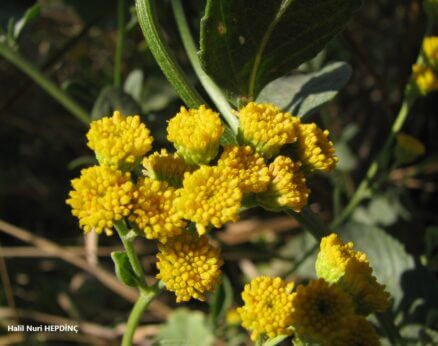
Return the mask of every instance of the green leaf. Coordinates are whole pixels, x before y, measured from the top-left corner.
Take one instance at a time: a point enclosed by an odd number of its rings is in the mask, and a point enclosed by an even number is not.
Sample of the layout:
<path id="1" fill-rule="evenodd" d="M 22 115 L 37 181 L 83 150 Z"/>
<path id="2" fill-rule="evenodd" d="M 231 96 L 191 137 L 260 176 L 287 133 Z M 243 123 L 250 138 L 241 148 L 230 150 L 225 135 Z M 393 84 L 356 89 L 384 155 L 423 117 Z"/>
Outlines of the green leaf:
<path id="1" fill-rule="evenodd" d="M 201 22 L 200 47 L 200 59 L 205 71 L 226 93 L 231 98 L 254 98 L 267 83 L 289 72 L 304 62 L 314 57 L 344 26 L 361 4 L 360 0 L 239 0 L 208 0 L 204 16 Z"/>
<path id="2" fill-rule="evenodd" d="M 303 117 L 314 113 L 325 104 L 333 99 L 337 94 L 347 83 L 351 76 L 352 70 L 349 64 L 344 62 L 336 62 L 328 65 L 319 71 L 312 73 L 282 77 L 268 84 L 262 91 L 257 99 L 258 102 L 272 103 L 298 117 Z"/>
<path id="3" fill-rule="evenodd" d="M 134 69 L 136 70 L 131 71 L 127 77 L 126 78 L 123 89 L 125 93 L 131 96 L 136 102 L 140 102 L 141 100 L 141 96 L 143 87 L 143 83 L 144 79 L 143 71 L 139 69 Z"/>
<path id="4" fill-rule="evenodd" d="M 115 265 L 115 272 L 118 279 L 126 285 L 133 287 L 137 287 L 137 278 L 133 269 L 131 265 L 127 254 L 123 251 L 115 251 L 111 253 L 111 257 Z"/>
<path id="5" fill-rule="evenodd" d="M 208 328 L 204 314 L 198 311 L 191 311 L 185 308 L 181 308 L 175 310 L 170 316 L 167 321 L 160 329 L 158 336 L 158 345 L 179 345 L 202 346 L 212 346 L 214 342 L 214 337 L 210 329 Z"/>
<path id="6" fill-rule="evenodd" d="M 233 290 L 230 281 L 226 275 L 222 275 L 222 282 L 220 286 L 215 291 L 211 298 L 210 305 L 210 316 L 211 324 L 214 329 L 218 326 L 219 322 L 223 319 L 226 313 L 229 309 L 233 301 Z"/>
<path id="7" fill-rule="evenodd" d="M 25 27 L 27 25 L 34 20 L 40 15 L 40 4 L 36 3 L 28 9 L 26 11 L 24 15 L 15 23 L 13 33 L 14 39 L 18 39 L 22 31 Z"/>
<path id="8" fill-rule="evenodd" d="M 101 92 L 93 107 L 91 115 L 92 120 L 99 119 L 105 116 L 111 116 L 114 111 L 120 111 L 124 115 L 132 115 L 141 113 L 141 108 L 131 96 L 116 88 L 112 86 L 106 86 Z"/>

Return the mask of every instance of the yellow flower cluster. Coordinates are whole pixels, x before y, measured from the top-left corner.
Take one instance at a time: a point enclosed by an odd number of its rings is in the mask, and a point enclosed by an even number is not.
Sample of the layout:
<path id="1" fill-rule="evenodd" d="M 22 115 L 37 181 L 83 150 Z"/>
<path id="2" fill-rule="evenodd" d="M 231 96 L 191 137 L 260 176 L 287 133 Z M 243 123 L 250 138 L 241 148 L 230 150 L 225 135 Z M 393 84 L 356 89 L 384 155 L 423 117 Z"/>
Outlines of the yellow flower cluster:
<path id="1" fill-rule="evenodd" d="M 118 169 L 127 170 L 131 169 L 151 148 L 153 140 L 147 127 L 142 123 L 138 115 L 125 117 L 116 110 L 112 117 L 105 117 L 91 123 L 87 136 L 89 148 L 95 151 L 96 157 L 101 165 L 107 166 Z"/>
<path id="2" fill-rule="evenodd" d="M 228 167 L 217 166 L 202 166 L 192 173 L 186 173 L 184 177 L 183 186 L 181 190 L 181 195 L 177 202 L 177 206 L 185 218 L 196 223 L 196 226 L 199 234 L 204 234 L 208 227 L 213 226 L 219 228 L 225 223 L 231 221 L 237 221 L 241 205 L 242 193 L 239 187 L 239 181 Z"/>
<path id="3" fill-rule="evenodd" d="M 292 283 L 287 284 L 280 278 L 259 277 L 253 280 L 250 284 L 246 285 L 242 294 L 244 305 L 238 309 L 242 322 L 242 326 L 251 332 L 251 339 L 255 340 L 261 338 L 273 338 L 279 335 L 293 335 L 298 344 L 318 344 L 323 346 L 380 345 L 377 333 L 369 322 L 363 317 L 372 311 L 383 311 L 388 308 L 388 300 L 389 296 L 371 274 L 372 270 L 365 254 L 353 251 L 353 243 L 343 244 L 336 235 L 332 234 L 321 240 L 321 250 L 318 256 L 316 267 L 319 279 L 310 281 L 307 285 L 300 285 L 294 292 Z M 350 271 L 352 262 L 359 265 L 350 273 L 351 278 L 344 282 L 345 274 Z"/>
<path id="4" fill-rule="evenodd" d="M 389 306 L 389 294 L 385 291 L 385 287 L 377 282 L 376 276 L 371 275 L 373 271 L 365 254 L 353 250 L 353 243 L 351 242 L 344 244 L 336 234 L 332 234 L 322 239 L 315 267 L 318 276 L 331 283 L 335 283 L 344 290 L 352 297 L 357 313 L 365 315 L 374 312 L 381 312 L 386 310 Z"/>
<path id="5" fill-rule="evenodd" d="M 129 221 L 134 222 L 144 233 L 147 239 L 158 239 L 164 243 L 171 237 L 176 236 L 181 234 L 186 226 L 186 222 L 182 218 L 181 212 L 176 209 L 175 202 L 180 192 L 164 181 L 160 181 L 147 178 L 142 178 L 137 181 L 136 195 L 133 201 L 134 205 L 132 213 L 129 217 Z"/>
<path id="6" fill-rule="evenodd" d="M 72 209 L 72 214 L 78 218 L 80 226 L 85 232 L 94 231 L 98 233 L 105 231 L 111 234 L 114 223 L 129 215 L 132 208 L 132 200 L 135 188 L 130 179 L 130 173 L 123 173 L 106 166 L 95 166 L 81 170 L 80 178 L 73 179 L 71 183 L 73 188 L 66 202 Z"/>
<path id="7" fill-rule="evenodd" d="M 436 66 L 438 63 L 438 36 L 430 36 L 432 37 L 428 37 L 424 38 L 423 43 L 423 52 L 427 60 L 432 66 Z"/>
<path id="8" fill-rule="evenodd" d="M 216 156 L 218 151 L 220 138 L 224 131 L 224 127 L 221 122 L 219 114 L 201 105 L 198 109 L 187 109 L 182 107 L 177 115 L 169 121 L 167 130 L 168 134 L 167 139 L 174 144 L 179 155 L 189 164 L 205 164 L 209 162 Z"/>
<path id="9" fill-rule="evenodd" d="M 349 317 L 348 322 L 348 328 L 344 328 L 341 333 L 338 333 L 331 341 L 326 344 L 329 346 L 355 346 L 353 345 L 379 346 L 380 344 L 379 337 L 372 325 L 362 316 L 354 315 Z"/>
<path id="10" fill-rule="evenodd" d="M 161 152 L 156 152 L 143 159 L 142 164 L 144 168 L 143 174 L 153 179 L 168 182 L 175 187 L 180 187 L 185 172 L 193 171 L 193 167 L 189 165 L 180 157 L 175 153 L 168 153 L 166 149 L 161 149 Z"/>
<path id="11" fill-rule="evenodd" d="M 434 91 L 438 90 L 438 77 L 437 73 L 438 67 L 438 36 L 424 37 L 422 48 L 423 52 L 424 61 L 413 65 L 412 68 L 412 75 L 418 90 L 422 94 L 427 94 Z"/>
<path id="12" fill-rule="evenodd" d="M 333 144 L 328 138 L 329 132 L 328 130 L 322 130 L 314 123 L 309 124 L 300 124 L 297 131 L 298 135 L 297 147 L 296 151 L 300 161 L 302 162 L 305 170 L 309 172 L 319 171 L 328 172 L 334 169 L 338 161 Z"/>
<path id="13" fill-rule="evenodd" d="M 205 299 L 205 293 L 215 289 L 220 273 L 219 251 L 210 245 L 205 233 L 213 228 L 219 228 L 228 222 L 237 221 L 242 207 L 261 206 L 269 210 L 291 209 L 298 212 L 306 205 L 310 191 L 307 187 L 304 167 L 325 171 L 334 168 L 336 161 L 331 143 L 324 132 L 314 124 L 303 125 L 299 119 L 271 104 L 259 104 L 251 102 L 239 111 L 240 125 L 237 138 L 222 137 L 225 130 L 218 113 L 201 105 L 198 109 L 183 108 L 168 122 L 167 138 L 175 147 L 176 153 L 163 149 L 145 157 L 152 147 L 153 138 L 138 116 L 124 116 L 116 111 L 112 117 L 106 117 L 91 123 L 87 136 L 89 147 L 94 150 L 100 165 L 83 170 L 80 177 L 72 181 L 73 188 L 67 201 L 85 232 L 93 230 L 110 234 L 114 227 L 120 232 L 119 226 L 123 224 L 134 231 L 128 234 L 142 234 L 145 238 L 158 240 L 158 276 L 170 291 L 174 291 L 179 302 L 192 298 Z M 265 330 L 270 336 L 278 330 L 283 322 L 279 320 L 274 331 Z M 191 235 L 193 227 L 197 230 L 198 236 Z M 286 156 L 277 156 L 280 150 L 284 151 Z M 141 162 L 144 170 L 138 169 Z M 279 288 L 277 279 L 274 287 Z M 311 131 L 300 130 L 308 127 Z M 283 146 L 291 144 L 289 148 Z"/>
<path id="14" fill-rule="evenodd" d="M 286 144 L 295 142 L 297 140 L 296 129 L 299 119 L 286 112 L 282 112 L 279 108 L 271 104 L 260 104 L 252 102 L 243 107 L 239 112 L 241 137 L 244 143 L 248 144 L 265 157 L 270 158 L 278 153 L 282 146 Z"/>
<path id="15" fill-rule="evenodd" d="M 292 323 L 292 299 L 293 297 L 291 293 L 294 287 L 294 283 L 286 283 L 280 277 L 272 278 L 263 276 L 257 278 L 246 285 L 242 294 L 242 298 L 244 302 L 244 306 L 237 309 L 237 311 L 240 315 L 243 327 L 251 331 L 251 340 L 256 341 L 260 335 L 265 335 L 270 338 L 280 335 L 291 335 L 293 331 L 291 327 Z"/>
<path id="16" fill-rule="evenodd" d="M 218 166 L 223 167 L 227 167 L 232 170 L 232 174 L 238 178 L 239 186 L 240 190 L 244 193 L 258 193 L 266 190 L 270 182 L 270 178 L 264 158 L 257 153 L 254 153 L 250 146 L 230 146 L 225 147 L 223 152 L 218 162 Z"/>
<path id="17" fill-rule="evenodd" d="M 290 208 L 297 212 L 298 212 L 306 205 L 310 191 L 307 187 L 306 183 L 306 179 L 304 175 L 300 170 L 301 162 L 293 162 L 289 157 L 279 156 L 269 165 L 269 174 L 271 178 L 267 191 L 262 193 L 257 196 L 257 199 L 261 205 L 270 210 L 277 211 L 286 208 Z"/>
<path id="18" fill-rule="evenodd" d="M 412 68 L 413 77 L 416 83 L 417 87 L 422 94 L 426 94 L 438 90 L 438 77 L 435 72 L 433 68 L 418 64 L 414 64 Z"/>
<path id="19" fill-rule="evenodd" d="M 320 278 L 319 280 L 311 281 L 307 286 L 299 286 L 293 296 L 292 322 L 296 332 L 300 338 L 310 342 L 319 343 L 323 343 L 329 340 L 333 340 L 341 328 L 342 330 L 347 319 L 353 315 L 353 306 L 350 298 L 342 289 L 330 284 Z"/>
<path id="20" fill-rule="evenodd" d="M 220 250 L 212 246 L 208 241 L 207 236 L 199 236 L 187 232 L 180 236 L 169 239 L 165 244 L 161 243 L 158 245 L 159 249 L 157 256 L 157 267 L 159 271 L 157 278 L 162 280 L 168 289 L 176 293 L 177 302 L 187 301 L 193 298 L 200 300 L 205 300 L 205 292 L 210 292 L 214 290 L 220 279 L 220 268 L 223 263 L 219 256 Z"/>

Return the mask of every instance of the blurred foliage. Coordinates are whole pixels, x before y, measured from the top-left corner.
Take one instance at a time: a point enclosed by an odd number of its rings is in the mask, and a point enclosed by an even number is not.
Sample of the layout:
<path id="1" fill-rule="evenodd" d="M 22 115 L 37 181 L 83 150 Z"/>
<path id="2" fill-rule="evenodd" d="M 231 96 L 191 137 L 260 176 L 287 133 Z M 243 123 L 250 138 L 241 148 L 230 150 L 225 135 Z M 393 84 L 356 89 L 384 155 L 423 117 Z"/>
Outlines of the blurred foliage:
<path id="1" fill-rule="evenodd" d="M 426 20 L 419 0 L 370 0 L 357 12 L 344 31 L 333 39 L 320 55 L 299 68 L 307 74 L 292 75 L 276 81 L 302 91 L 302 100 L 285 100 L 295 111 L 297 106 L 308 118 L 330 129 L 340 160 L 338 170 L 332 175 L 310 181 L 312 192 L 311 201 L 326 221 L 330 220 L 345 206 L 371 162 L 382 146 L 399 107 L 403 89 L 420 46 Z M 115 1 L 91 0 L 86 2 L 65 0 L 41 0 L 36 8 L 33 1 L 3 0 L 0 4 L 0 25 L 2 32 L 22 53 L 83 106 L 96 118 L 120 107 L 127 112 L 139 112 L 155 135 L 154 149 L 164 146 L 166 122 L 178 109 L 181 103 L 153 60 L 136 22 L 133 4 L 129 3 L 122 71 L 124 80 L 123 91 L 112 88 L 113 62 L 117 33 Z M 424 144 L 425 153 L 405 162 L 396 160 L 380 174 L 373 195 L 357 209 L 349 222 L 342 227 L 342 236 L 367 253 L 379 279 L 386 284 L 394 298 L 393 313 L 410 345 L 431 345 L 437 342 L 438 312 L 436 277 L 438 269 L 438 216 L 437 212 L 438 140 L 437 93 L 417 100 L 402 131 Z M 64 246 L 83 246 L 84 238 L 64 201 L 69 189 L 69 180 L 93 160 L 84 144 L 86 128 L 19 71 L 0 58 L 0 218 Z M 314 278 L 314 240 L 294 224 L 265 211 L 254 209 L 243 214 L 242 222 L 217 234 L 217 241 L 223 242 L 226 279 L 207 304 L 194 302 L 185 306 L 201 311 L 191 312 L 187 308 L 175 310 L 167 322 L 151 311 L 142 320 L 157 327 L 148 340 L 165 344 L 179 338 L 208 345 L 218 338 L 228 345 L 240 345 L 248 342 L 238 326 L 226 324 L 227 311 L 240 304 L 240 291 L 253 272 L 286 276 L 299 282 Z M 21 256 L 18 250 L 16 256 L 5 258 L 16 307 L 116 328 L 125 321 L 132 304 L 107 289 L 92 276 L 55 258 Z M 191 80 L 196 81 L 180 42 L 168 1 L 160 1 L 159 16 L 168 41 Z M 312 90 L 325 90 L 325 85 L 305 84 L 315 76 L 335 66 L 343 71 L 332 88 L 338 93 L 319 94 L 318 111 L 306 112 L 306 99 L 312 96 Z M 193 33 L 199 33 L 204 1 L 189 0 L 184 2 Z M 149 242 L 143 242 L 141 247 L 148 275 L 154 276 L 155 268 L 148 255 L 154 251 Z M 26 340 L 23 344 L 93 344 L 91 340 L 50 341 Z M 0 233 L 1 246 L 5 249 L 24 244 L 14 238 Z M 101 247 L 120 245 L 117 237 L 102 237 L 98 239 Z M 110 256 L 99 256 L 99 263 L 110 271 L 114 267 Z M 8 306 L 6 286 L 0 292 L 0 308 Z M 173 295 L 166 293 L 160 300 L 175 308 Z M 5 321 L 0 317 L 0 329 L 5 336 Z M 29 321 L 30 315 L 23 314 L 20 320 Z M 251 231 L 241 235 L 248 226 Z M 238 237 L 237 244 L 229 240 Z"/>

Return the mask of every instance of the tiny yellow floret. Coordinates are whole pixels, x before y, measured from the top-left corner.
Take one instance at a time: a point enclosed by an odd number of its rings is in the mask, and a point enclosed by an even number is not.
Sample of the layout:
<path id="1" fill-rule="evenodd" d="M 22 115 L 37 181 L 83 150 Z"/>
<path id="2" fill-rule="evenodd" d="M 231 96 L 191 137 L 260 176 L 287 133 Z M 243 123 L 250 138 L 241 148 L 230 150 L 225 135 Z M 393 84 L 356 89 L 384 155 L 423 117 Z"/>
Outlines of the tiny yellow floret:
<path id="1" fill-rule="evenodd" d="M 327 344 L 329 346 L 380 346 L 379 336 L 370 322 L 366 320 L 363 316 L 355 315 L 349 318 L 344 327 L 340 329 L 337 337 L 335 337 L 333 341 Z"/>
<path id="2" fill-rule="evenodd" d="M 85 232 L 94 231 L 98 233 L 104 231 L 108 234 L 111 234 L 114 223 L 129 215 L 132 208 L 132 200 L 135 189 L 135 185 L 131 182 L 129 173 L 124 173 L 105 166 L 94 166 L 81 170 L 81 176 L 71 181 L 73 189 L 69 194 L 69 199 L 65 202 L 72 207 L 72 214 L 78 218 L 80 226 Z"/>
<path id="3" fill-rule="evenodd" d="M 134 204 L 132 212 L 129 218 L 130 221 L 136 223 L 139 229 L 143 231 L 147 239 L 158 239 L 162 242 L 166 242 L 168 238 L 181 234 L 186 226 L 186 222 L 182 218 L 182 214 L 176 208 L 175 204 L 176 200 L 179 195 L 179 190 L 174 188 L 164 181 L 159 181 L 148 178 L 140 178 L 136 185 L 137 189 L 133 201 Z"/>
<path id="4" fill-rule="evenodd" d="M 309 124 L 300 124 L 298 127 L 298 140 L 296 146 L 296 152 L 298 159 L 302 162 L 304 170 L 309 173 L 316 171 L 328 172 L 333 170 L 338 162 L 338 158 L 335 154 L 335 149 L 333 143 L 328 139 L 329 131 L 320 129 L 314 122 Z"/>
<path id="5" fill-rule="evenodd" d="M 286 208 L 290 208 L 297 212 L 299 212 L 307 203 L 310 191 L 307 187 L 306 182 L 306 178 L 300 169 L 301 165 L 299 162 L 294 162 L 289 157 L 279 156 L 269 165 L 269 173 L 271 180 L 267 190 L 257 195 L 256 198 L 260 205 L 269 210 L 276 211 Z"/>
<path id="6" fill-rule="evenodd" d="M 334 285 L 330 284 L 320 279 L 312 281 L 307 286 L 299 286 L 296 293 L 293 294 L 292 323 L 299 338 L 311 343 L 322 343 L 325 345 L 331 342 L 336 337 L 339 330 L 354 313 L 353 306 L 350 297 L 341 289 Z"/>
<path id="7" fill-rule="evenodd" d="M 119 111 L 115 111 L 112 117 L 107 117 L 94 121 L 90 125 L 90 129 L 87 134 L 88 143 L 88 147 L 95 151 L 96 156 L 100 164 L 103 165 L 124 170 L 131 170 L 139 161 L 151 148 L 153 140 L 149 130 L 141 121 L 139 115 L 131 116 L 122 116 Z"/>
<path id="8" fill-rule="evenodd" d="M 290 113 L 281 111 L 281 109 L 271 104 L 261 104 L 250 102 L 239 111 L 240 125 L 240 136 L 244 143 L 249 145 L 266 158 L 270 158 L 277 154 L 283 145 L 290 143 L 294 143 L 297 139 L 296 127 L 300 122 L 297 117 L 293 117 Z"/>
<path id="9" fill-rule="evenodd" d="M 284 282 L 280 277 L 273 278 L 262 276 L 253 280 L 248 284 L 246 284 L 242 293 L 242 297 L 244 305 L 237 309 L 242 321 L 242 326 L 246 329 L 251 332 L 251 338 L 254 342 L 262 335 L 269 338 L 273 338 L 279 335 L 291 335 L 293 331 L 292 328 L 292 291 L 295 284 Z"/>
<path id="10" fill-rule="evenodd" d="M 423 41 L 423 51 L 425 56 L 428 63 L 435 67 L 438 67 L 438 36 L 428 36 L 430 37 L 425 37 Z"/>
<path id="11" fill-rule="evenodd" d="M 242 193 L 239 187 L 239 180 L 235 177 L 230 169 L 225 167 L 211 166 L 202 166 L 192 173 L 185 173 L 181 195 L 177 202 L 177 207 L 182 213 L 185 219 L 195 222 L 199 234 L 205 233 L 208 227 L 213 226 L 217 228 L 230 221 L 237 221 L 241 204 Z"/>
<path id="12" fill-rule="evenodd" d="M 165 244 L 162 243 L 158 244 L 159 251 L 157 255 L 157 267 L 159 271 L 156 277 L 162 280 L 168 290 L 175 292 L 177 301 L 178 302 L 188 301 L 193 298 L 203 301 L 205 300 L 205 293 L 214 291 L 219 283 L 221 273 L 220 268 L 223 263 L 220 257 L 220 250 L 209 243 L 207 236 L 198 236 L 185 231 L 186 233 L 180 236 L 169 239 Z"/>
<path id="13" fill-rule="evenodd" d="M 432 68 L 423 65 L 417 64 L 412 65 L 412 72 L 414 80 L 418 89 L 420 93 L 424 95 L 434 91 L 438 90 L 438 76 Z"/>
<path id="14" fill-rule="evenodd" d="M 189 165 L 180 157 L 175 153 L 168 153 L 166 149 L 161 149 L 161 152 L 156 152 L 143 159 L 142 163 L 144 168 L 143 173 L 147 176 L 153 179 L 169 182 L 172 186 L 177 187 L 181 186 L 184 173 L 192 171 L 194 167 Z"/>
<path id="15" fill-rule="evenodd" d="M 250 146 L 226 146 L 218 162 L 218 166 L 228 167 L 232 170 L 232 174 L 239 179 L 239 187 L 243 193 L 256 193 L 264 191 L 267 189 L 270 179 L 267 166 L 263 157 L 259 154 L 254 152 Z"/>
<path id="16" fill-rule="evenodd" d="M 179 113 L 169 121 L 167 129 L 167 139 L 174 144 L 178 154 L 190 165 L 206 164 L 216 157 L 218 151 L 220 139 L 224 131 L 224 127 L 221 121 L 219 114 L 210 109 L 202 105 L 197 109 L 188 109 L 181 107 Z"/>
<path id="17" fill-rule="evenodd" d="M 378 283 L 376 277 L 372 275 L 373 271 L 365 254 L 358 251 L 354 251 L 352 242 L 344 244 L 335 233 L 321 239 L 320 249 L 315 266 L 318 277 L 322 278 L 331 283 L 335 283 L 351 296 L 357 313 L 367 315 L 373 312 L 384 312 L 389 306 L 389 295 L 385 290 L 385 286 Z"/>

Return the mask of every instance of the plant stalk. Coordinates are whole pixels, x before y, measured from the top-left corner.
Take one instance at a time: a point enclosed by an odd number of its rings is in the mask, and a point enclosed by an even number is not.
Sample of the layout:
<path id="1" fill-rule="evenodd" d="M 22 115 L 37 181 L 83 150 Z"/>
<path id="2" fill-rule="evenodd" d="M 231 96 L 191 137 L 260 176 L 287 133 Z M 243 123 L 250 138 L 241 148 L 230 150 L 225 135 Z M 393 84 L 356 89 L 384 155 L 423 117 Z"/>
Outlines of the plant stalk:
<path id="1" fill-rule="evenodd" d="M 117 11 L 118 31 L 116 48 L 114 66 L 114 86 L 117 88 L 121 88 L 122 82 L 122 75 L 121 68 L 123 55 L 125 36 L 125 0 L 118 0 Z"/>
<path id="2" fill-rule="evenodd" d="M 197 49 L 188 24 L 184 11 L 181 0 L 172 0 L 171 2 L 176 22 L 183 44 L 193 68 L 201 83 L 215 104 L 234 133 L 236 135 L 239 126 L 239 122 L 236 116 L 232 113 L 232 109 L 221 90 L 207 74 L 206 74 L 201 65 L 197 53 Z"/>
<path id="3" fill-rule="evenodd" d="M 191 108 L 196 108 L 206 103 L 193 86 L 189 82 L 187 77 L 171 52 L 162 35 L 158 27 L 157 17 L 155 13 L 155 0 L 136 0 L 136 8 L 139 22 L 146 41 L 154 57 L 167 79 L 173 86 L 185 104 Z"/>
<path id="4" fill-rule="evenodd" d="M 140 284 L 140 288 L 148 288 L 145 279 L 143 268 L 139 259 L 135 251 L 133 243 L 133 239 L 127 237 L 129 231 L 124 221 L 119 221 L 114 225 L 117 231 L 123 244 L 131 265 L 137 277 Z"/>
<path id="5" fill-rule="evenodd" d="M 336 227 L 342 224 L 362 201 L 368 196 L 371 188 L 371 185 L 379 170 L 383 166 L 387 164 L 388 152 L 396 137 L 396 136 L 400 131 L 407 118 L 410 109 L 416 98 L 416 94 L 412 85 L 408 84 L 406 88 L 404 100 L 400 110 L 394 122 L 390 133 L 385 142 L 383 147 L 375 160 L 371 164 L 365 176 L 347 205 L 333 222 L 331 227 Z"/>
<path id="6" fill-rule="evenodd" d="M 123 336 L 121 346 L 133 346 L 133 339 L 135 331 L 139 324 L 141 318 L 151 302 L 155 298 L 160 294 L 161 290 L 158 286 L 158 283 L 154 286 L 150 287 L 147 289 L 140 290 L 140 294 L 138 299 L 134 305 L 132 309 L 127 322 L 125 331 Z"/>
<path id="7" fill-rule="evenodd" d="M 59 103 L 69 111 L 78 119 L 85 124 L 89 124 L 89 116 L 87 111 L 54 83 L 45 76 L 27 60 L 4 43 L 0 41 L 0 55 L 14 65 L 34 81 Z"/>

